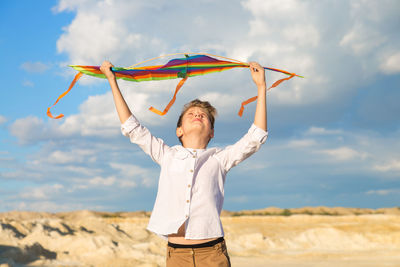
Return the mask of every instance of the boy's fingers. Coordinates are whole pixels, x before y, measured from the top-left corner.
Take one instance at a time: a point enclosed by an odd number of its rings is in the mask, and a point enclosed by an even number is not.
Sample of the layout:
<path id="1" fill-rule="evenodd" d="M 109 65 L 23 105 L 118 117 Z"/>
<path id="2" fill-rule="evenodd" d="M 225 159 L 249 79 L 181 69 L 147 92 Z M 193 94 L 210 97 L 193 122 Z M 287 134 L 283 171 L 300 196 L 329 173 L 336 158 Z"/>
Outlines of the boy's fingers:
<path id="1" fill-rule="evenodd" d="M 253 72 L 257 72 L 262 70 L 263 68 L 259 63 L 255 62 L 249 62 L 250 70 Z"/>

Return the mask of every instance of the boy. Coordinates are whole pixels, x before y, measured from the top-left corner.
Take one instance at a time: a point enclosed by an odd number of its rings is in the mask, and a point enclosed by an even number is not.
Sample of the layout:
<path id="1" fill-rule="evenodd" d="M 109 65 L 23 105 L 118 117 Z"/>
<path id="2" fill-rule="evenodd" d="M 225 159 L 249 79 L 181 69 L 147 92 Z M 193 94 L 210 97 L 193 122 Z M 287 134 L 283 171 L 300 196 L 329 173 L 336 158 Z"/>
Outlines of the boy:
<path id="1" fill-rule="evenodd" d="M 182 145 L 172 147 L 166 146 L 162 140 L 151 135 L 149 131 L 138 122 L 129 109 L 119 89 L 114 73 L 109 69 L 114 66 L 109 61 L 104 61 L 100 69 L 106 76 L 110 84 L 121 125 L 122 133 L 130 138 L 131 142 L 138 144 L 161 168 L 157 196 L 147 229 L 153 232 L 168 241 L 166 262 L 168 267 L 173 266 L 196 266 L 200 267 L 225 266 L 231 266 L 224 238 L 224 234 L 220 218 L 224 197 L 224 186 L 226 174 L 230 169 L 257 151 L 267 138 L 266 92 L 265 71 L 258 63 L 250 62 L 250 69 L 252 77 L 258 89 L 258 95 L 254 121 L 247 134 L 236 143 L 223 149 L 217 148 L 207 148 L 208 143 L 214 135 L 214 118 L 217 112 L 210 104 L 196 99 L 185 106 L 177 124 L 176 134 Z"/>

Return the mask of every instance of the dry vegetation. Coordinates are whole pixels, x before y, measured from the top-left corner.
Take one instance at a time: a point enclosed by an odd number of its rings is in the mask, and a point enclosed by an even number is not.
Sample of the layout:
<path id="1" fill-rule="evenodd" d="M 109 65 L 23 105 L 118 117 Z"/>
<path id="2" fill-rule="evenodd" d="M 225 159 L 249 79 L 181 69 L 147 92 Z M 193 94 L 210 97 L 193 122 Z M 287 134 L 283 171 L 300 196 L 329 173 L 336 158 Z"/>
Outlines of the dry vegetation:
<path id="1" fill-rule="evenodd" d="M 321 206 L 319 207 L 304 207 L 300 208 L 284 209 L 273 207 L 263 209 L 255 210 L 246 210 L 234 212 L 230 211 L 223 211 L 221 216 L 279 216 L 302 215 L 322 215 L 337 216 L 348 215 L 385 214 L 389 214 L 400 215 L 400 207 L 386 208 L 375 209 L 359 208 L 328 207 Z"/>

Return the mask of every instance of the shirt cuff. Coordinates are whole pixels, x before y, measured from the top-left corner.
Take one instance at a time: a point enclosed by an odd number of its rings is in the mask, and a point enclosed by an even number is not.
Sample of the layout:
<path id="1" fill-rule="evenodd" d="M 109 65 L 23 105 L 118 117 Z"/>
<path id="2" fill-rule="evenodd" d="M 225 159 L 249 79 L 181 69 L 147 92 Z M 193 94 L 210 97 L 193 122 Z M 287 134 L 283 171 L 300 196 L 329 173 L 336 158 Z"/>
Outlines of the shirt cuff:
<path id="1" fill-rule="evenodd" d="M 134 115 L 132 115 L 122 124 L 121 125 L 121 131 L 124 136 L 129 136 L 129 133 L 141 124 L 139 122 Z"/>
<path id="2" fill-rule="evenodd" d="M 262 144 L 265 143 L 266 140 L 268 136 L 268 132 L 258 127 L 253 123 L 250 128 L 248 132 L 256 141 Z"/>

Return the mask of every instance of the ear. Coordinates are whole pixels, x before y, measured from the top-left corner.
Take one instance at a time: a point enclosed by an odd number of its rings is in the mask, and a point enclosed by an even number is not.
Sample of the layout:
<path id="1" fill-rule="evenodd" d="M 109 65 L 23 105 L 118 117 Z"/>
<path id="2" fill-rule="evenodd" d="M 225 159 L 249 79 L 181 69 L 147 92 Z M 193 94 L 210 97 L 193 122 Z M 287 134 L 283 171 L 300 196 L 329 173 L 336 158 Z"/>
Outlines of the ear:
<path id="1" fill-rule="evenodd" d="M 212 129 L 210 134 L 210 138 L 211 140 L 214 136 L 214 129 Z"/>
<path id="2" fill-rule="evenodd" d="M 177 127 L 176 130 L 176 134 L 178 138 L 182 137 L 183 135 L 183 131 L 182 127 Z"/>

